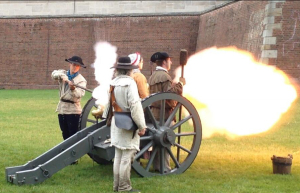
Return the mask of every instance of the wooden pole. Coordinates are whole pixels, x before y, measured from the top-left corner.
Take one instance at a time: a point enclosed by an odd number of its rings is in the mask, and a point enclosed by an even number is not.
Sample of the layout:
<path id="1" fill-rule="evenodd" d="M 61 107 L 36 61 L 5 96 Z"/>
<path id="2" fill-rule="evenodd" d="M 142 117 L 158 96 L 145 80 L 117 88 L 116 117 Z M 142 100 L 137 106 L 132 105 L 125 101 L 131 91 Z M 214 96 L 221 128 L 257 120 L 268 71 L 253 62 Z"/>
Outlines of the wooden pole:
<path id="1" fill-rule="evenodd" d="M 188 56 L 188 53 L 186 49 L 181 49 L 180 54 L 180 64 L 182 69 L 181 72 L 181 76 L 183 79 L 184 75 L 184 66 L 186 65 Z M 180 155 L 180 149 L 181 148 L 177 147 L 177 159 L 179 163 Z M 181 121 L 182 109 L 182 104 L 179 109 L 179 121 Z M 178 134 L 181 133 L 181 127 L 179 124 L 178 130 Z M 180 144 L 180 136 L 178 136 L 178 138 L 177 143 Z"/>

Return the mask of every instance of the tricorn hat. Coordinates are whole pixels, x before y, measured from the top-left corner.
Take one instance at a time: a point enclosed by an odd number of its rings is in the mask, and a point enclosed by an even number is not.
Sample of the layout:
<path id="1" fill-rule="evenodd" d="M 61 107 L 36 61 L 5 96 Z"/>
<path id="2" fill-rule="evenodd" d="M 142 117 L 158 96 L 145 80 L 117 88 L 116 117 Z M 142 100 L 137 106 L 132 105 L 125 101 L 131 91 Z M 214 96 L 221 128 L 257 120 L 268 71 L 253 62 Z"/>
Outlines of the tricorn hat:
<path id="1" fill-rule="evenodd" d="M 68 59 L 66 59 L 64 60 L 70 63 L 76 64 L 84 68 L 86 68 L 86 67 L 83 62 L 81 57 L 77 56 L 74 56 Z"/>
<path id="2" fill-rule="evenodd" d="M 130 57 L 126 56 L 122 57 L 120 57 L 117 62 L 117 65 L 110 68 L 125 69 L 135 69 L 139 67 L 137 66 L 132 64 L 131 61 Z"/>
<path id="3" fill-rule="evenodd" d="M 165 52 L 157 52 L 153 54 L 150 59 L 151 62 L 156 62 L 158 60 L 166 60 L 166 59 L 171 57 Z"/>

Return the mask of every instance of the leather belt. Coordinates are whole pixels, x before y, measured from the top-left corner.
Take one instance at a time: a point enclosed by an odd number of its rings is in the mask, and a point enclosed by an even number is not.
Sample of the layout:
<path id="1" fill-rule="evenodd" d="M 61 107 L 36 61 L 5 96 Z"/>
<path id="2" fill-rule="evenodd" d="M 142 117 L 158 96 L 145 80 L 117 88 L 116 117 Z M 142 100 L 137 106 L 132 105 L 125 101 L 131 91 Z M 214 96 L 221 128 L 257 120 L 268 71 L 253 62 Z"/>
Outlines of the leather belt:
<path id="1" fill-rule="evenodd" d="M 59 99 L 63 102 L 74 104 L 75 102 L 69 100 L 61 99 Z"/>

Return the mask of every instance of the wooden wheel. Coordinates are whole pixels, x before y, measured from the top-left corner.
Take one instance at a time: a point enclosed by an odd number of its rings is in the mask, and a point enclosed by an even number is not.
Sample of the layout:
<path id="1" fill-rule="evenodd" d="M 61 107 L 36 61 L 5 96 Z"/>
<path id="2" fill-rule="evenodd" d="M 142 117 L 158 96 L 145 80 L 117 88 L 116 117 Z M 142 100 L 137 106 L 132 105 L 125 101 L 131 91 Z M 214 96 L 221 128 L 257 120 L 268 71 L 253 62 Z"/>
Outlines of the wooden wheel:
<path id="1" fill-rule="evenodd" d="M 161 175 L 178 174 L 182 173 L 190 167 L 197 155 L 201 144 L 202 136 L 202 128 L 200 118 L 196 109 L 187 99 L 177 94 L 168 92 L 164 93 L 158 93 L 150 96 L 142 101 L 142 105 L 144 109 L 147 122 L 148 130 L 146 135 L 140 138 L 141 145 L 140 150 L 135 157 L 132 166 L 135 171 L 140 175 L 145 177 L 157 175 Z M 169 117 L 165 117 L 165 104 L 166 100 L 172 100 L 177 101 L 177 105 L 172 112 Z M 156 120 L 151 110 L 152 106 L 151 105 L 155 102 L 160 102 L 161 106 L 159 120 Z M 165 161 L 167 156 L 170 156 L 170 170 L 166 170 L 166 166 Z M 184 115 L 182 118 L 179 118 L 179 113 L 181 107 Z M 178 121 L 174 124 L 172 123 L 174 118 L 175 116 Z M 150 157 L 145 159 L 144 155 L 150 153 Z M 158 169 L 158 173 L 154 168 L 154 164 Z"/>
<path id="2" fill-rule="evenodd" d="M 105 122 L 99 122 L 102 120 L 97 120 L 91 115 L 91 111 L 97 109 L 97 107 L 95 104 L 96 99 L 92 97 L 88 100 L 83 109 L 79 120 L 79 126 L 78 124 L 79 130 L 81 130 L 94 124 L 99 124 L 99 128 L 105 125 Z M 112 162 L 112 160 L 109 161 L 105 159 L 99 157 L 99 155 L 92 153 L 88 153 L 88 154 L 91 158 L 92 159 L 99 164 L 111 164 Z"/>
<path id="3" fill-rule="evenodd" d="M 83 108 L 82 111 L 79 122 L 79 130 L 81 130 L 89 126 L 97 123 L 97 120 L 92 116 L 91 115 L 91 111 L 97 109 L 97 106 L 95 104 L 96 99 L 92 97 L 87 101 L 87 102 Z"/>

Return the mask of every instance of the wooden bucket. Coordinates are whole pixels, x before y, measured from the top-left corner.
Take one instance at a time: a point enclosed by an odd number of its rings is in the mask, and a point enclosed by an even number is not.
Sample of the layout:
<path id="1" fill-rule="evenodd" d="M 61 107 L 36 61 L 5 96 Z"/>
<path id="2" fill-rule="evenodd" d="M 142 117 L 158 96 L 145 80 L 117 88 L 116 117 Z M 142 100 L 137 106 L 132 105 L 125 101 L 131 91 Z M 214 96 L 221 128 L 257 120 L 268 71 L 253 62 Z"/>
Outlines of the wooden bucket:
<path id="1" fill-rule="evenodd" d="M 278 157 L 274 155 L 271 158 L 273 166 L 273 174 L 290 174 L 291 172 L 291 168 L 293 156 L 290 154 L 288 154 L 288 157 Z"/>

